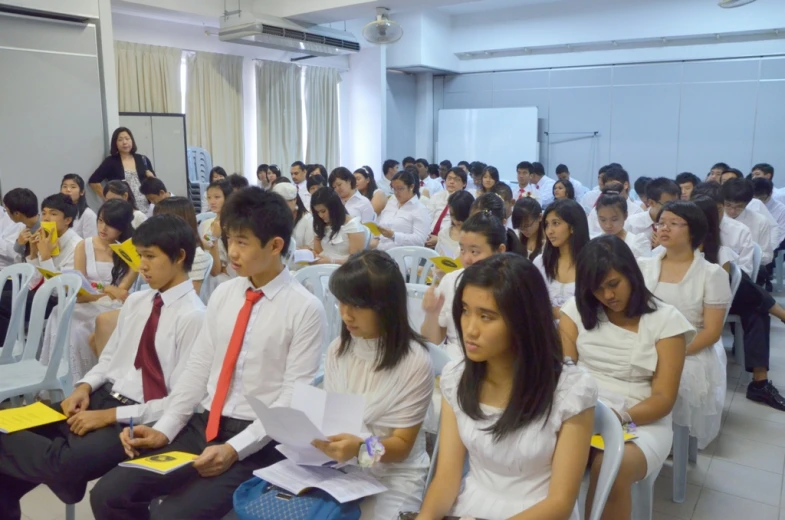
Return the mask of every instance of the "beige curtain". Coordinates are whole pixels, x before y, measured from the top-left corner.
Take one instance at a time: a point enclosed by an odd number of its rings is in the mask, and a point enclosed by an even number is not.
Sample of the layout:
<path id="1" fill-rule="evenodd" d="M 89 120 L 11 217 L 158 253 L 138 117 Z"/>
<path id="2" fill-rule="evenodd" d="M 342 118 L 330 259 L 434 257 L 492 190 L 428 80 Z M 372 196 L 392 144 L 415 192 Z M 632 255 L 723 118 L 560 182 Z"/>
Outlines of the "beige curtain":
<path id="1" fill-rule="evenodd" d="M 186 103 L 187 140 L 189 145 L 204 148 L 210 152 L 214 166 L 222 166 L 229 172 L 242 173 L 243 159 L 243 104 L 242 57 L 202 52 L 196 52 L 188 56 Z"/>
<path id="2" fill-rule="evenodd" d="M 305 70 L 305 94 L 307 125 L 307 139 L 306 162 L 310 164 L 317 163 L 325 165 L 329 171 L 340 165 L 340 154 L 338 85 L 340 81 L 340 76 L 337 69 L 332 68 L 308 66 Z"/>
<path id="3" fill-rule="evenodd" d="M 174 48 L 117 41 L 115 46 L 119 109 L 125 112 L 148 112 L 181 113 L 180 70 L 182 51 Z"/>
<path id="4" fill-rule="evenodd" d="M 259 163 L 276 164 L 284 171 L 288 171 L 288 166 L 294 161 L 303 160 L 302 95 L 300 81 L 301 68 L 293 64 L 260 60 L 256 64 L 258 159 Z"/>

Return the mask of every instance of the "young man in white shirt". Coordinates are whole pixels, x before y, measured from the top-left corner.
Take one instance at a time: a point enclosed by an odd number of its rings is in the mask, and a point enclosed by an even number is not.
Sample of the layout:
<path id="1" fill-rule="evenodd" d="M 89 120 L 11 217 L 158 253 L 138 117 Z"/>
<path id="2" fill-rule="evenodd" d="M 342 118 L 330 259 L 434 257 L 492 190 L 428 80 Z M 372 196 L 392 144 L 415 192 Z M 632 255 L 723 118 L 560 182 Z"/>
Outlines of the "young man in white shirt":
<path id="1" fill-rule="evenodd" d="M 761 215 L 748 209 L 748 205 L 753 199 L 753 191 L 751 182 L 745 179 L 731 179 L 722 184 L 722 194 L 724 201 L 724 209 L 725 215 L 747 226 L 750 230 L 753 239 L 762 251 L 761 265 L 765 265 L 773 261 L 773 242 L 778 236 L 778 229 L 773 229 L 767 219 Z"/>
<path id="2" fill-rule="evenodd" d="M 307 166 L 301 161 L 295 161 L 290 168 L 290 173 L 292 181 L 296 186 L 301 199 L 306 208 L 310 210 L 310 206 L 311 196 L 307 188 L 307 181 L 306 177 L 307 173 Z"/>
<path id="3" fill-rule="evenodd" d="M 519 200 L 526 197 L 532 197 L 537 199 L 537 194 L 530 187 L 532 164 L 527 161 L 521 161 L 516 167 L 516 173 L 518 185 L 518 189 L 515 195 L 515 199 Z"/>
<path id="4" fill-rule="evenodd" d="M 184 370 L 191 348 L 199 335 L 206 308 L 194 290 L 188 274 L 196 251 L 196 239 L 190 225 L 175 215 L 161 215 L 149 219 L 134 232 L 133 241 L 141 257 L 140 273 L 151 289 L 131 294 L 121 309 L 117 326 L 98 362 L 76 385 L 71 395 L 53 408 L 65 414 L 69 420 L 0 437 L 0 480 L 9 485 L 0 494 L 0 517 L 19 519 L 19 500 L 23 494 L 40 484 L 47 484 L 65 503 L 76 503 L 82 499 L 88 482 L 105 474 L 127 457 L 118 437 L 123 426 L 131 421 L 141 424 L 152 422 L 161 416 L 169 393 Z"/>
<path id="5" fill-rule="evenodd" d="M 772 249 L 776 248 L 782 238 L 780 235 L 777 221 L 762 202 L 754 198 L 747 205 L 748 210 L 758 213 L 766 219 L 771 227 L 774 231 L 771 241 Z M 723 172 L 721 179 L 722 185 L 729 180 L 738 179 L 747 180 L 739 169 L 729 168 Z"/>
<path id="6" fill-rule="evenodd" d="M 16 188 L 7 192 L 3 198 L 3 206 L 6 214 L 19 230 L 13 245 L 15 256 L 11 263 L 21 262 L 28 254 L 27 250 L 30 239 L 40 228 L 40 216 L 37 196 L 31 190 L 24 188 Z M 0 256 L 4 262 L 6 257 Z M 7 265 L 0 265 L 1 269 Z"/>
<path id="7" fill-rule="evenodd" d="M 154 208 L 159 202 L 173 196 L 167 189 L 163 181 L 156 177 L 148 177 L 140 184 L 140 192 L 148 200 L 149 204 L 148 210 L 146 215 L 148 219 L 154 215 Z"/>
<path id="8" fill-rule="evenodd" d="M 383 164 L 382 168 L 383 174 L 383 178 L 378 180 L 378 185 L 389 198 L 393 193 L 390 183 L 394 175 L 398 172 L 399 162 L 393 159 L 388 159 Z"/>
<path id="9" fill-rule="evenodd" d="M 322 303 L 293 278 L 281 259 L 289 247 L 293 226 L 293 215 L 286 202 L 279 195 L 256 188 L 248 188 L 233 194 L 222 210 L 222 224 L 228 240 L 228 257 L 238 277 L 221 284 L 210 297 L 204 326 L 190 354 L 187 366 L 170 395 L 162 416 L 153 426 L 135 426 L 133 440 L 126 428 L 120 438 L 128 456 L 161 454 L 171 451 L 183 451 L 199 455 L 193 464 L 166 475 L 118 467 L 103 477 L 91 492 L 91 506 L 97 520 L 141 519 L 150 518 L 149 503 L 157 497 L 167 496 L 154 512 L 154 518 L 173 519 L 221 518 L 231 510 L 233 493 L 240 484 L 251 477 L 253 471 L 283 459 L 244 397 L 250 395 L 272 407 L 289 406 L 296 383 L 311 384 L 318 368 L 327 321 Z M 205 412 L 193 412 L 201 404 Z"/>
<path id="10" fill-rule="evenodd" d="M 752 167 L 751 175 L 753 179 L 758 178 L 766 178 L 773 184 L 774 167 L 767 163 L 759 163 Z M 774 187 L 772 197 L 779 202 L 785 205 L 785 188 L 778 188 Z M 785 239 L 784 235 L 782 239 Z"/>
<path id="11" fill-rule="evenodd" d="M 588 215 L 595 206 L 604 186 L 604 173 L 611 167 L 622 167 L 617 162 L 602 166 L 598 171 L 598 184 L 585 194 L 580 201 L 580 203 L 584 208 L 587 214 Z"/>
<path id="12" fill-rule="evenodd" d="M 580 201 L 589 190 L 579 181 L 576 179 L 572 178 L 568 168 L 565 164 L 559 164 L 555 170 L 556 175 L 560 180 L 572 182 L 576 201 Z"/>
<path id="13" fill-rule="evenodd" d="M 429 198 L 443 190 L 440 180 L 431 178 L 429 171 L 429 164 L 427 160 L 420 158 L 414 163 L 418 174 L 420 185 L 420 194 Z M 427 189 L 427 193 L 423 192 Z"/>
<path id="14" fill-rule="evenodd" d="M 553 193 L 553 185 L 556 182 L 545 174 L 544 166 L 538 162 L 534 162 L 530 171 L 530 180 L 529 189 L 536 192 L 538 198 L 542 206 L 544 207 L 554 200 Z"/>
<path id="15" fill-rule="evenodd" d="M 633 215 L 629 215 L 625 222 L 624 226 L 625 230 L 635 234 L 643 234 L 649 238 L 653 248 L 659 245 L 654 230 L 654 225 L 658 218 L 664 204 L 673 200 L 679 200 L 681 193 L 679 186 L 672 180 L 664 177 L 660 177 L 652 180 L 646 186 L 646 194 L 648 210 L 637 213 Z"/>
<path id="16" fill-rule="evenodd" d="M 689 172 L 684 172 L 677 175 L 675 179 L 676 184 L 678 184 L 681 190 L 681 200 L 689 201 L 691 197 L 691 194 L 696 185 L 700 184 L 700 179 L 695 175 Z"/>
<path id="17" fill-rule="evenodd" d="M 637 204 L 629 198 L 629 192 L 630 186 L 628 173 L 622 167 L 611 167 L 606 170 L 603 175 L 604 182 L 606 185 L 611 182 L 617 182 L 621 184 L 623 188 L 620 194 L 627 202 L 628 218 L 640 213 L 644 213 L 643 209 Z M 592 237 L 604 233 L 599 223 L 596 207 L 593 207 L 588 216 L 589 231 Z"/>

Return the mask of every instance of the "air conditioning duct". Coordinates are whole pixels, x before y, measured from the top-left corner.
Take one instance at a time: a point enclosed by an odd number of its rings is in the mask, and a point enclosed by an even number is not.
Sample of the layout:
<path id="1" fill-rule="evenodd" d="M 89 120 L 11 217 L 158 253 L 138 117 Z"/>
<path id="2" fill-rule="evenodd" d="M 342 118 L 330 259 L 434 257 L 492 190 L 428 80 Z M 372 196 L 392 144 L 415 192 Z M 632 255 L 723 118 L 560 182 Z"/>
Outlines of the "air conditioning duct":
<path id="1" fill-rule="evenodd" d="M 316 25 L 306 27 L 285 19 L 267 16 L 251 16 L 244 13 L 238 15 L 226 16 L 220 19 L 219 39 L 226 42 L 243 44 L 317 56 L 330 56 L 341 55 L 359 52 L 360 48 L 359 42 L 351 33 Z"/>

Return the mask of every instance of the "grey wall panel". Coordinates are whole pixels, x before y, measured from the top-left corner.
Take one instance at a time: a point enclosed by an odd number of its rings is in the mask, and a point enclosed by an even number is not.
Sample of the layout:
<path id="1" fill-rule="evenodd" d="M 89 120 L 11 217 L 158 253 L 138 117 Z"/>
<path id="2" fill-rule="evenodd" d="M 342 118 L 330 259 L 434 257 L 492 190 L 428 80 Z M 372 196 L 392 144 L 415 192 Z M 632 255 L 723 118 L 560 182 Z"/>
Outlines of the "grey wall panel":
<path id="1" fill-rule="evenodd" d="M 477 108 L 492 108 L 494 93 L 489 90 L 484 91 L 459 93 L 445 92 L 444 101 L 444 109 L 450 109 Z"/>
<path id="2" fill-rule="evenodd" d="M 492 86 L 494 91 L 539 88 L 548 88 L 550 81 L 550 71 L 546 70 L 536 70 L 534 71 L 523 71 L 501 72 L 492 75 Z"/>
<path id="3" fill-rule="evenodd" d="M 400 161 L 404 156 L 415 154 L 415 135 L 414 128 L 416 112 L 416 76 L 407 74 L 387 73 L 387 155 Z"/>
<path id="4" fill-rule="evenodd" d="M 740 81 L 747 80 L 758 80 L 760 59 L 744 59 L 742 60 L 730 60 L 685 62 L 683 66 L 683 83 L 709 82 Z"/>
<path id="5" fill-rule="evenodd" d="M 656 177 L 660 176 L 665 172 L 675 172 L 677 167 L 680 85 L 642 85 L 634 86 L 613 87 L 613 105 L 611 123 L 610 157 L 612 161 L 621 163 L 633 177 L 643 176 Z"/>
<path id="6" fill-rule="evenodd" d="M 766 162 L 772 164 L 775 168 L 774 183 L 779 186 L 785 186 L 785 81 L 771 82 L 761 82 L 758 94 L 758 106 L 755 127 L 753 154 L 751 164 Z"/>
<path id="7" fill-rule="evenodd" d="M 680 84 L 682 73 L 682 63 L 653 63 L 637 65 L 617 66 L 613 68 L 613 85 L 640 85 L 663 84 Z"/>
<path id="8" fill-rule="evenodd" d="M 7 47 L 19 49 L 83 54 L 97 56 L 95 26 L 53 21 L 23 17 L 4 16 L 0 14 L 0 47 Z"/>
<path id="9" fill-rule="evenodd" d="M 473 74 L 449 76 L 445 77 L 444 88 L 446 93 L 469 92 L 474 92 L 492 89 L 492 73 Z"/>
<path id="10" fill-rule="evenodd" d="M 785 58 L 766 58 L 761 60 L 761 80 L 778 80 L 785 79 Z"/>
<path id="11" fill-rule="evenodd" d="M 712 164 L 722 161 L 744 170 L 749 167 L 752 155 L 752 137 L 754 132 L 756 103 L 758 82 L 739 82 L 733 83 L 683 84 L 681 103 L 678 158 L 677 169 L 681 171 L 690 171 L 699 175 L 708 171 Z"/>
<path id="12" fill-rule="evenodd" d="M 583 68 L 555 69 L 550 71 L 550 84 L 551 88 L 557 88 L 564 87 L 568 88 L 584 86 L 586 87 L 610 85 L 612 80 L 612 67 L 595 67 L 591 68 Z"/>

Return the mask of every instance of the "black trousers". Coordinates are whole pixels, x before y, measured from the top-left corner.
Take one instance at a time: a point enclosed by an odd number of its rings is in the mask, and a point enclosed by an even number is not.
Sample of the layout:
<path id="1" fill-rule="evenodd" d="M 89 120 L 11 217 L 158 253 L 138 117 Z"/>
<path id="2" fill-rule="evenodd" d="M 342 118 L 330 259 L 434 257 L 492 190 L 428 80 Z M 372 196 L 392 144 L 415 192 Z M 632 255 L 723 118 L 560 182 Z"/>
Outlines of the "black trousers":
<path id="1" fill-rule="evenodd" d="M 71 433 L 66 422 L 60 422 L 25 431 L 0 436 L 0 519 L 18 519 L 19 499 L 40 484 L 47 484 L 57 496 L 66 503 L 78 503 L 84 496 L 87 483 L 103 475 L 127 458 L 119 440 L 119 433 L 124 425 L 114 425 L 95 430 L 81 437 Z M 110 395 L 110 385 L 105 385 L 91 394 L 89 410 L 105 410 L 123 405 Z M 56 410 L 62 411 L 59 403 L 51 406 Z"/>
<path id="2" fill-rule="evenodd" d="M 777 247 L 774 251 L 773 261 L 765 266 L 766 270 L 766 280 L 770 280 L 775 272 L 775 266 L 777 255 L 779 251 L 785 249 L 785 238 Z"/>
<path id="3" fill-rule="evenodd" d="M 0 300 L 0 347 L 2 347 L 2 343 L 5 339 L 10 321 L 12 312 L 12 304 L 13 294 L 10 280 L 5 283 Z M 25 325 L 29 320 L 33 301 L 38 289 L 29 291 L 27 298 L 25 309 L 25 317 L 24 321 Z M 58 304 L 58 299 L 56 295 L 50 297 L 46 307 L 45 318 L 48 318 L 52 310 Z"/>
<path id="4" fill-rule="evenodd" d="M 239 485 L 252 477 L 254 470 L 273 464 L 285 458 L 275 448 L 276 443 L 272 442 L 261 450 L 241 461 L 237 461 L 224 473 L 216 477 L 202 478 L 191 464 L 166 475 L 130 468 L 117 467 L 104 476 L 91 491 L 90 497 L 93 514 L 97 520 L 143 520 L 151 518 L 166 520 L 220 519 L 232 509 L 233 493 Z M 146 453 L 144 455 L 177 451 L 199 454 L 209 445 L 224 443 L 245 429 L 251 422 L 222 417 L 218 438 L 208 444 L 205 439 L 208 411 L 193 416 L 181 433 L 167 447 Z M 166 497 L 159 507 L 150 512 L 151 501 L 162 496 Z"/>
<path id="5" fill-rule="evenodd" d="M 772 296 L 760 286 L 753 282 L 749 276 L 742 271 L 742 279 L 731 305 L 730 313 L 739 315 L 743 331 L 745 362 L 745 368 L 746 372 L 752 372 L 754 368 L 762 368 L 769 369 L 770 339 L 770 320 L 769 309 L 776 303 Z"/>

